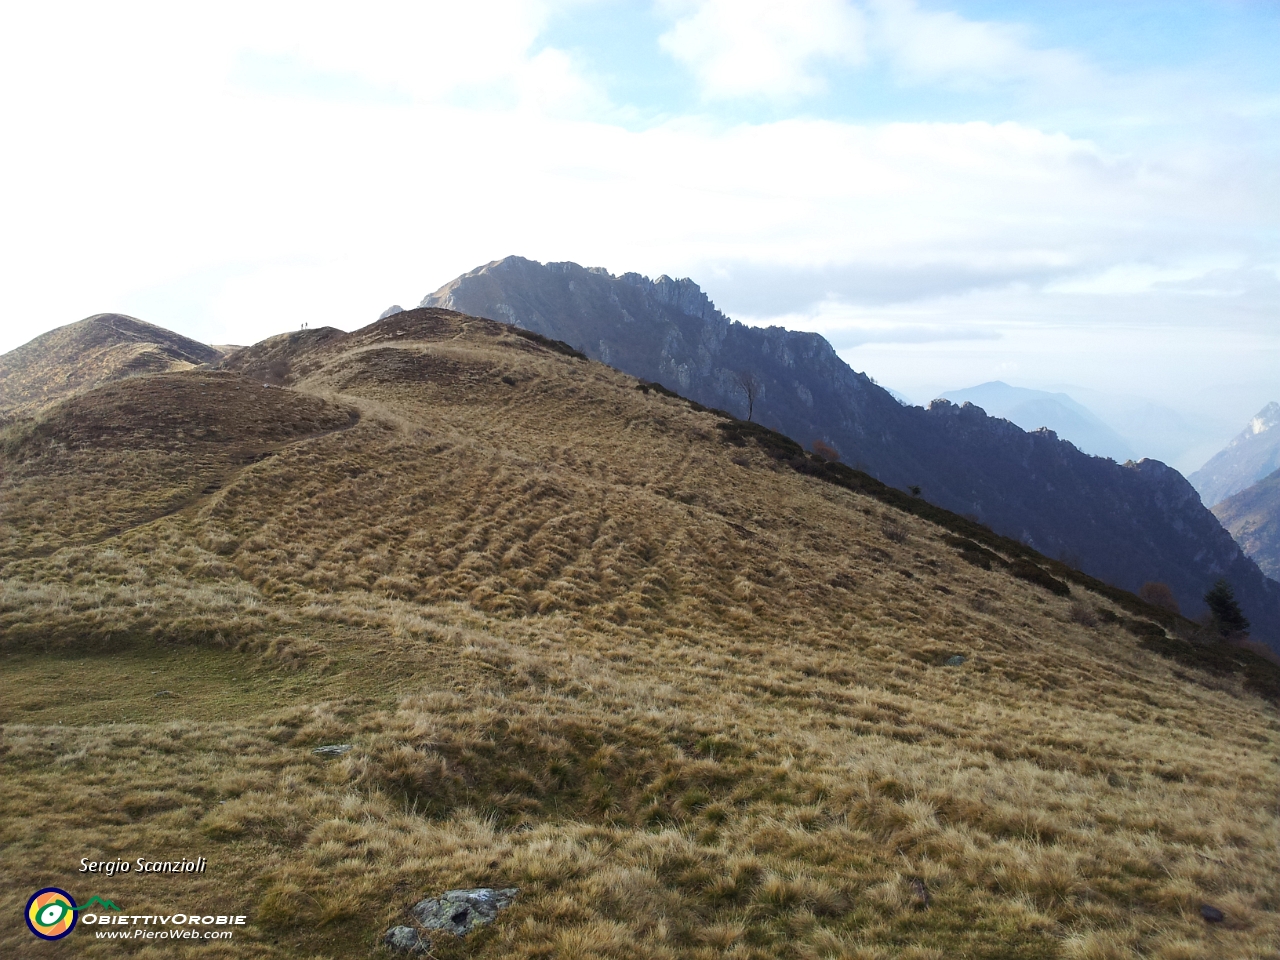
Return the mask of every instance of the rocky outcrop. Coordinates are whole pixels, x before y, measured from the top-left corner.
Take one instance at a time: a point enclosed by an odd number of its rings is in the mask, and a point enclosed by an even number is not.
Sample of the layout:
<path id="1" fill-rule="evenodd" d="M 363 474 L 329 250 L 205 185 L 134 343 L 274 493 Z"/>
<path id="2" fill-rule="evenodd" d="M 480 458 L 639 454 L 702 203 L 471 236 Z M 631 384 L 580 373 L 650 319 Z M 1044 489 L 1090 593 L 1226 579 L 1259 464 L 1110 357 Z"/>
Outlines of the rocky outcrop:
<path id="1" fill-rule="evenodd" d="M 459 937 L 465 936 L 478 927 L 492 923 L 500 912 L 513 902 L 518 893 L 518 888 L 493 889 L 489 888 L 449 890 L 438 898 L 425 899 L 416 904 L 410 911 L 414 918 L 427 930 L 443 930 Z"/>
<path id="2" fill-rule="evenodd" d="M 312 750 L 312 753 L 326 759 L 332 759 L 341 757 L 353 749 L 353 744 L 331 744 L 317 747 Z"/>
<path id="3" fill-rule="evenodd" d="M 1076 564 L 1087 573 L 1134 592 L 1149 580 L 1170 584 L 1183 611 L 1193 616 L 1203 609 L 1202 595 L 1222 576 L 1230 580 L 1258 638 L 1280 650 L 1280 587 L 1245 556 L 1180 474 L 1156 460 L 1122 463 L 1086 455 L 1048 430 L 1027 432 L 972 405 L 936 401 L 927 408 L 905 406 L 864 374 L 851 369 L 821 335 L 777 328 L 748 327 L 723 315 L 692 280 L 620 275 L 571 263 L 544 264 L 511 256 L 466 273 L 424 299 L 423 306 L 441 307 L 506 322 L 570 344 L 590 356 L 642 379 L 657 382 L 707 406 L 745 417 L 748 409 L 739 374 L 749 372 L 757 385 L 753 418 L 809 447 L 816 439 L 837 449 L 843 461 L 903 490 L 915 488 L 930 502 L 978 520 L 1047 554 Z"/>
<path id="4" fill-rule="evenodd" d="M 391 951 L 413 955 L 424 954 L 430 950 L 430 940 L 422 935 L 419 931 L 412 927 L 401 925 L 390 928 L 385 935 L 383 942 Z"/>
<path id="5" fill-rule="evenodd" d="M 422 929 L 402 925 L 388 929 L 383 941 L 388 948 L 396 952 L 415 954 L 429 952 L 431 944 L 429 932 L 442 931 L 457 937 L 465 937 L 478 928 L 493 923 L 500 912 L 510 906 L 518 894 L 518 888 L 472 888 L 450 890 L 435 898 L 422 899 L 410 909 L 410 914 Z"/>

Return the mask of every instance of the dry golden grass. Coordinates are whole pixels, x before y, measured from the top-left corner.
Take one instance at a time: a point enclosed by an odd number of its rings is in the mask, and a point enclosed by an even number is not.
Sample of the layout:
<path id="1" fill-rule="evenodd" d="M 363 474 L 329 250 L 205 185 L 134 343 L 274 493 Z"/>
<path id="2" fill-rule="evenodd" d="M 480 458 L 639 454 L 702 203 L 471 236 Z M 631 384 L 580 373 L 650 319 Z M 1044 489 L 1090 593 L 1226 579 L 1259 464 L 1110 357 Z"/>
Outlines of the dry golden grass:
<path id="1" fill-rule="evenodd" d="M 75 884 L 79 858 L 167 850 L 211 860 L 204 877 L 165 882 L 117 877 L 100 892 L 136 910 L 202 900 L 249 913 L 253 924 L 232 943 L 162 953 L 94 940 L 83 931 L 52 947 L 11 926 L 0 932 L 3 956 L 350 957 L 380 952 L 379 936 L 418 898 L 455 886 L 520 886 L 522 895 L 495 925 L 460 943 L 436 939 L 435 957 L 1259 958 L 1276 956 L 1280 714 L 1227 675 L 1207 675 L 1156 657 L 1104 616 L 1111 603 L 1077 588 L 1070 598 L 965 562 L 938 527 L 719 441 L 716 419 L 601 366 L 561 356 L 488 323 L 432 311 L 394 317 L 348 338 L 289 338 L 240 359 L 282 422 L 304 410 L 341 412 L 343 430 L 321 424 L 271 439 L 269 458 L 239 463 L 167 434 L 172 466 L 129 472 L 129 458 L 93 434 L 67 455 L 10 443 L 5 461 L 0 720 L 0 872 L 11 917 L 38 885 Z M 157 377 L 111 388 L 150 391 L 157 408 L 176 380 Z M 259 361 L 287 373 L 293 389 L 262 391 Z M 309 748 L 334 741 L 356 744 L 342 760 L 320 761 Z M 1229 921 L 1210 928 L 1198 916 L 1203 901 L 1222 907 Z M 49 479 L 75 476 L 77 497 L 53 497 Z M 912 879 L 924 879 L 932 902 L 919 910 Z M 94 498 L 111 507 L 112 526 L 93 519 Z"/>

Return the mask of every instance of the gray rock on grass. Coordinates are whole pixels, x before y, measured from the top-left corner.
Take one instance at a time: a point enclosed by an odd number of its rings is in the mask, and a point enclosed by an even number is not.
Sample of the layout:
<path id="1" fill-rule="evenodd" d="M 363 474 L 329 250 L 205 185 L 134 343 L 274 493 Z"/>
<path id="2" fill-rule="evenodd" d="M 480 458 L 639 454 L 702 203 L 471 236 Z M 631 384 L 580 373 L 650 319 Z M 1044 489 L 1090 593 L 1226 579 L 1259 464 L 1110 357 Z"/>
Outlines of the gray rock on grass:
<path id="1" fill-rule="evenodd" d="M 450 890 L 437 898 L 423 899 L 411 909 L 412 916 L 427 930 L 445 930 L 459 937 L 465 936 L 476 928 L 493 922 L 499 912 L 509 906 L 518 894 L 518 888 L 493 889 L 488 888 Z"/>
<path id="2" fill-rule="evenodd" d="M 1200 913 L 1205 922 L 1213 924 L 1222 923 L 1226 918 L 1223 911 L 1209 904 L 1202 904 L 1200 907 Z"/>
<path id="3" fill-rule="evenodd" d="M 430 941 L 413 928 L 408 926 L 397 926 L 388 930 L 384 938 L 384 944 L 393 951 L 401 953 L 416 954 L 422 954 L 428 952 L 430 948 Z"/>

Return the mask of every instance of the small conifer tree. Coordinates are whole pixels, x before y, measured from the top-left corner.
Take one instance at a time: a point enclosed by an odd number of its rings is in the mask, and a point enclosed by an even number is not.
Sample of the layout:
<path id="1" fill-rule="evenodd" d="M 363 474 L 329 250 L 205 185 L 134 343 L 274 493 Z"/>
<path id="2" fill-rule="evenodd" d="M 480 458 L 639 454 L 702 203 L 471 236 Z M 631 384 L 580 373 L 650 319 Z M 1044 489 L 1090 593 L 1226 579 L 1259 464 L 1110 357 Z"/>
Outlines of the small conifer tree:
<path id="1" fill-rule="evenodd" d="M 1223 637 L 1247 633 L 1250 627 L 1250 623 L 1241 610 L 1230 585 L 1225 578 L 1218 580 L 1204 596 L 1204 600 L 1209 608 L 1213 625 Z"/>

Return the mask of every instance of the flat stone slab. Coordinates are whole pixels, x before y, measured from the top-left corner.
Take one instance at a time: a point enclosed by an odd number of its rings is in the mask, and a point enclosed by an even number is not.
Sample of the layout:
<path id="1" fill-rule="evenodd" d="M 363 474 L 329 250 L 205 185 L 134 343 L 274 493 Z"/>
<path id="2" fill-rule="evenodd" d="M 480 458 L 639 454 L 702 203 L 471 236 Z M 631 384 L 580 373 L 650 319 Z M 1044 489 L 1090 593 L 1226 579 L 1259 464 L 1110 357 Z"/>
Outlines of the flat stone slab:
<path id="1" fill-rule="evenodd" d="M 945 660 L 945 665 L 954 667 L 963 665 L 966 661 L 967 658 L 961 655 L 955 655 Z"/>
<path id="2" fill-rule="evenodd" d="M 408 926 L 397 926 L 388 930 L 384 938 L 384 944 L 393 951 L 410 954 L 424 954 L 430 949 L 430 941 L 413 928 Z"/>
<path id="3" fill-rule="evenodd" d="M 411 908 L 411 914 L 427 930 L 444 930 L 462 938 L 478 927 L 492 923 L 499 913 L 513 902 L 518 893 L 518 888 L 495 889 L 491 888 L 450 890 L 437 898 L 424 899 Z"/>

